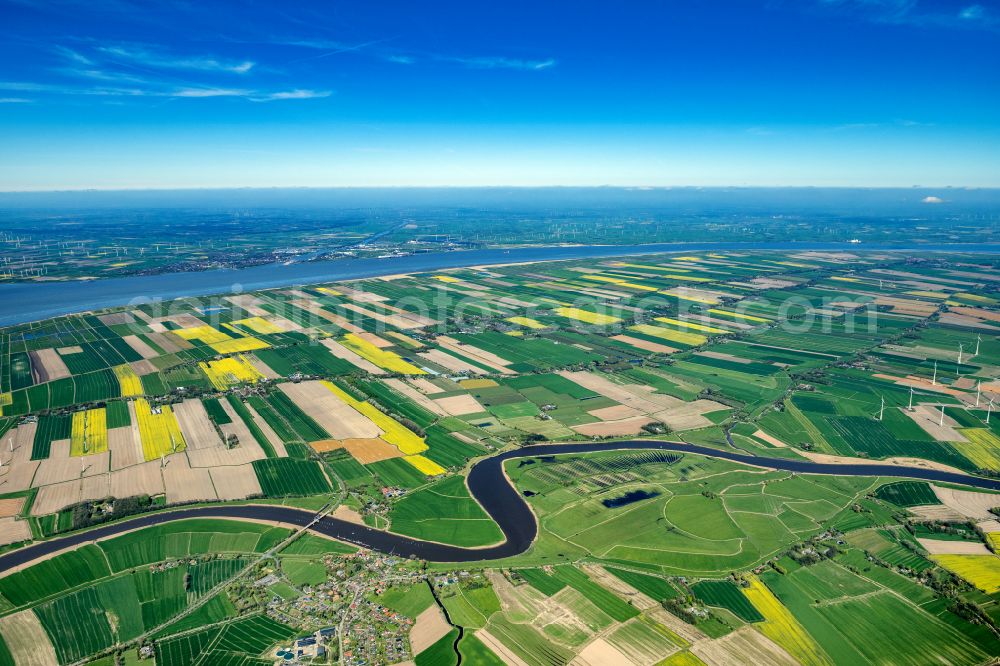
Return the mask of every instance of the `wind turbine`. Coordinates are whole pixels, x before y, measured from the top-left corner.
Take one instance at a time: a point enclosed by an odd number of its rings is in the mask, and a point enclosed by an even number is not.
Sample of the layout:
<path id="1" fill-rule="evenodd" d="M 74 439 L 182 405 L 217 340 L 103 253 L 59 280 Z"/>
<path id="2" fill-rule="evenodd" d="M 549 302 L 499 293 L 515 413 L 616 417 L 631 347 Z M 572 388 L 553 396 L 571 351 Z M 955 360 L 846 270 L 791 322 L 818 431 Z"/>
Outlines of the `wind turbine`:
<path id="1" fill-rule="evenodd" d="M 943 425 L 945 414 L 944 405 L 940 405 L 940 412 L 939 427 L 943 427 Z"/>
<path id="2" fill-rule="evenodd" d="M 980 347 L 981 339 L 981 334 L 977 334 L 977 342 L 975 352 L 975 356 L 978 356 Z"/>
<path id="3" fill-rule="evenodd" d="M 981 381 L 977 381 L 977 393 L 975 406 L 977 407 L 980 405 L 981 385 Z"/>
<path id="4" fill-rule="evenodd" d="M 964 347 L 963 343 L 959 343 L 958 360 L 958 364 L 960 365 L 962 364 Z"/>
<path id="5" fill-rule="evenodd" d="M 937 365 L 937 360 L 935 360 L 934 363 L 934 367 L 932 381 L 932 385 L 936 385 Z"/>
<path id="6" fill-rule="evenodd" d="M 914 390 L 912 386 L 909 389 L 909 400 L 908 411 L 913 411 L 913 400 Z"/>
<path id="7" fill-rule="evenodd" d="M 881 400 L 881 404 L 878 417 L 877 419 L 880 423 L 883 419 L 883 418 L 885 403 L 884 397 L 880 396 Z"/>
<path id="8" fill-rule="evenodd" d="M 991 398 L 989 402 L 987 417 L 985 423 L 989 424 L 990 417 L 993 405 L 993 398 Z"/>

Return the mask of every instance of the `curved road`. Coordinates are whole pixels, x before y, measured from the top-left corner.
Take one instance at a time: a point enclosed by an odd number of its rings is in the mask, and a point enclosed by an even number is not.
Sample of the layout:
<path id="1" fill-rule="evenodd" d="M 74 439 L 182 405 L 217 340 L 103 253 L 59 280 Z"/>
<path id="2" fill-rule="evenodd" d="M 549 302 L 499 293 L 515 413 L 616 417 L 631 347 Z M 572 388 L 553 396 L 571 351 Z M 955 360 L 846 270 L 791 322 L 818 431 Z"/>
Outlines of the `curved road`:
<path id="1" fill-rule="evenodd" d="M 506 537 L 504 543 L 484 548 L 466 548 L 418 540 L 325 516 L 310 527 L 313 531 L 364 547 L 395 555 L 444 562 L 468 562 L 494 560 L 518 555 L 527 550 L 537 536 L 538 524 L 529 506 L 503 473 L 503 462 L 516 458 L 620 450 L 657 450 L 700 455 L 761 467 L 800 473 L 852 476 L 888 476 L 964 485 L 1000 492 L 1000 481 L 925 468 L 868 464 L 841 465 L 762 457 L 677 442 L 632 440 L 623 442 L 532 445 L 509 451 L 481 460 L 472 467 L 468 477 L 469 491 L 496 522 Z M 316 518 L 313 513 L 282 506 L 254 505 L 217 505 L 149 514 L 63 537 L 41 542 L 0 556 L 0 573 L 61 550 L 135 529 L 188 518 L 239 518 L 278 521 L 299 526 L 309 525 Z"/>

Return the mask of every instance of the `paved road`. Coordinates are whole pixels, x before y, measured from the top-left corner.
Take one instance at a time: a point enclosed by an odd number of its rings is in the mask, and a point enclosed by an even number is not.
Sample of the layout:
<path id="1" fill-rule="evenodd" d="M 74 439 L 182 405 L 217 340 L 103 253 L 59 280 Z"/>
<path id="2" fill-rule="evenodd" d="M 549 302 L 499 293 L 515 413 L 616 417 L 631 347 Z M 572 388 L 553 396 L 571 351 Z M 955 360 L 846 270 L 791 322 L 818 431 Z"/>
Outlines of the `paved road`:
<path id="1" fill-rule="evenodd" d="M 762 467 L 799 473 L 845 476 L 888 476 L 955 484 L 1000 491 L 1000 481 L 924 468 L 867 464 L 840 465 L 762 457 L 676 442 L 631 440 L 623 442 L 596 443 L 548 444 L 527 446 L 484 459 L 473 465 L 468 478 L 469 490 L 499 526 L 506 537 L 503 543 L 485 548 L 465 548 L 418 540 L 377 530 L 328 516 L 320 519 L 310 528 L 319 533 L 368 548 L 401 556 L 444 562 L 468 562 L 494 560 L 517 555 L 527 550 L 537 535 L 537 522 L 525 499 L 511 486 L 503 472 L 503 462 L 516 458 L 620 450 L 657 450 L 707 456 Z M 135 529 L 190 518 L 238 518 L 278 521 L 302 527 L 316 519 L 314 513 L 288 507 L 264 505 L 224 505 L 220 504 L 144 515 L 90 530 L 38 543 L 0 556 L 0 573 L 61 550 Z"/>

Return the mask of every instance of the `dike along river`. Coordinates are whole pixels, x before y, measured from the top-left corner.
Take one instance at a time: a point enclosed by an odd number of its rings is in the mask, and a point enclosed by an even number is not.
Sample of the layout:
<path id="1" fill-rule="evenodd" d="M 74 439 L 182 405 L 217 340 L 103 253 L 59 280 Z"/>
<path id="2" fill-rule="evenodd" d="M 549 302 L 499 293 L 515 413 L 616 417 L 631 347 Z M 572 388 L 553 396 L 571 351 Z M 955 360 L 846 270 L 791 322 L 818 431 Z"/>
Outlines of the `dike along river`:
<path id="1" fill-rule="evenodd" d="M 1000 492 L 1000 481 L 923 468 L 866 464 L 844 465 L 760 457 L 736 452 L 674 442 L 632 440 L 623 442 L 532 445 L 509 451 L 481 460 L 472 467 L 468 479 L 470 492 L 500 527 L 506 538 L 503 543 L 485 548 L 465 548 L 417 540 L 325 516 L 309 528 L 315 532 L 364 547 L 402 557 L 413 557 L 438 562 L 473 562 L 495 560 L 521 554 L 529 548 L 537 535 L 538 526 L 534 515 L 524 499 L 508 480 L 503 471 L 503 462 L 518 458 L 622 450 L 657 450 L 707 456 L 756 466 L 799 473 L 851 476 L 888 476 L 958 484 Z M 0 556 L 0 573 L 59 551 L 138 528 L 191 518 L 211 518 L 260 519 L 302 526 L 311 524 L 315 517 L 312 513 L 288 507 L 264 505 L 218 505 L 154 513 L 32 545 Z"/>

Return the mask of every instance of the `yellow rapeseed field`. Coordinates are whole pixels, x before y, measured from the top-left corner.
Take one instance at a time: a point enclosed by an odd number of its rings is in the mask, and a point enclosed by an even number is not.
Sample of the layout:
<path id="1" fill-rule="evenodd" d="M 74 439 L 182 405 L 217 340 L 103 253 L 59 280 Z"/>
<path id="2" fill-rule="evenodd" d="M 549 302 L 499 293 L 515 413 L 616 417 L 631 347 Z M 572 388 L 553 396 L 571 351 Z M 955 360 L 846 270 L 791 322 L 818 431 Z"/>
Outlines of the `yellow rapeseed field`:
<path id="1" fill-rule="evenodd" d="M 495 387 L 499 385 L 495 380 L 489 379 L 465 379 L 458 382 L 461 387 L 465 389 L 478 389 Z"/>
<path id="2" fill-rule="evenodd" d="M 648 324 L 640 324 L 629 327 L 629 329 L 643 334 L 668 340 L 674 342 L 691 346 L 695 346 L 703 344 L 707 341 L 707 337 L 700 334 L 675 330 Z"/>
<path id="3" fill-rule="evenodd" d="M 709 313 L 732 317 L 734 318 L 761 323 L 767 323 L 771 321 L 770 319 L 725 310 L 712 308 L 708 310 Z"/>
<path id="4" fill-rule="evenodd" d="M 957 442 L 952 445 L 978 468 L 1000 471 L 1000 438 L 991 431 L 985 428 L 968 428 L 959 430 L 969 442 Z"/>
<path id="5" fill-rule="evenodd" d="M 370 342 L 350 332 L 340 340 L 341 344 L 378 366 L 391 372 L 410 375 L 419 375 L 428 374 L 424 370 L 404 360 L 396 353 L 379 348 Z"/>
<path id="6" fill-rule="evenodd" d="M 160 413 L 154 413 L 149 403 L 141 398 L 135 401 L 135 408 L 145 461 L 154 460 L 177 451 L 183 451 L 186 447 L 186 443 L 173 413 L 169 405 L 163 405 L 160 409 Z"/>
<path id="7" fill-rule="evenodd" d="M 930 558 L 944 568 L 946 568 L 988 594 L 1000 593 L 1000 557 L 992 555 L 934 555 Z"/>
<path id="8" fill-rule="evenodd" d="M 120 384 L 120 392 L 121 396 L 128 397 L 138 396 L 144 393 L 141 380 L 129 364 L 122 364 L 112 368 Z"/>
<path id="9" fill-rule="evenodd" d="M 693 654 L 687 651 L 684 651 L 673 654 L 662 661 L 658 662 L 656 666 L 705 666 L 703 661 Z"/>
<path id="10" fill-rule="evenodd" d="M 548 327 L 546 325 L 532 318 L 521 316 L 513 316 L 506 319 L 509 322 L 532 329 L 543 329 Z"/>
<path id="11" fill-rule="evenodd" d="M 98 408 L 73 413 L 71 424 L 70 456 L 83 456 L 106 452 L 108 448 L 106 413 L 106 408 Z"/>
<path id="12" fill-rule="evenodd" d="M 457 278 L 451 276 L 443 275 L 434 275 L 434 279 L 447 283 L 453 283 L 462 281 Z"/>
<path id="13" fill-rule="evenodd" d="M 410 455 L 419 453 L 428 449 L 424 439 L 366 401 L 359 401 L 330 381 L 321 381 L 323 385 L 342 401 L 372 421 L 382 432 L 382 439 L 398 448 L 403 454 Z"/>
<path id="14" fill-rule="evenodd" d="M 831 662 L 796 619 L 756 576 L 748 576 L 749 586 L 741 591 L 766 620 L 755 625 L 763 634 L 782 647 L 802 664 L 807 666 L 832 664 Z"/>
<path id="15" fill-rule="evenodd" d="M 268 343 L 250 336 L 239 337 L 235 339 L 225 333 L 207 325 L 174 330 L 171 333 L 187 340 L 197 340 L 207 345 L 220 354 L 245 352 L 270 347 Z"/>
<path id="16" fill-rule="evenodd" d="M 990 548 L 995 552 L 1000 552 L 1000 532 L 990 532 L 986 534 L 986 541 Z"/>
<path id="17" fill-rule="evenodd" d="M 448 471 L 433 461 L 421 455 L 407 455 L 403 459 L 421 472 L 428 476 L 432 476 L 446 473 Z"/>
<path id="18" fill-rule="evenodd" d="M 215 388 L 219 390 L 225 390 L 231 386 L 242 383 L 255 383 L 265 377 L 257 370 L 244 355 L 238 355 L 217 360 L 199 363 L 199 366 L 209 379 Z"/>
<path id="19" fill-rule="evenodd" d="M 614 316 L 594 313 L 577 308 L 569 307 L 560 307 L 555 309 L 556 313 L 565 317 L 596 325 L 606 325 L 621 322 L 620 318 Z"/>
<path id="20" fill-rule="evenodd" d="M 998 300 L 988 297 L 970 293 L 963 293 L 954 294 L 955 297 L 960 297 L 965 300 L 981 303 L 992 304 L 996 304 Z"/>
<path id="21" fill-rule="evenodd" d="M 4 408 L 12 404 L 12 394 L 9 392 L 0 393 L 0 416 L 3 416 L 4 412 Z"/>
<path id="22" fill-rule="evenodd" d="M 272 334 L 281 333 L 282 329 L 269 320 L 259 316 L 232 321 L 232 325 L 225 326 L 238 333 L 240 332 L 234 326 L 241 326 L 259 334 Z"/>
<path id="23" fill-rule="evenodd" d="M 327 287 L 317 287 L 316 290 L 327 295 L 340 297 L 339 296 L 344 296 L 343 292 L 333 288 Z"/>

